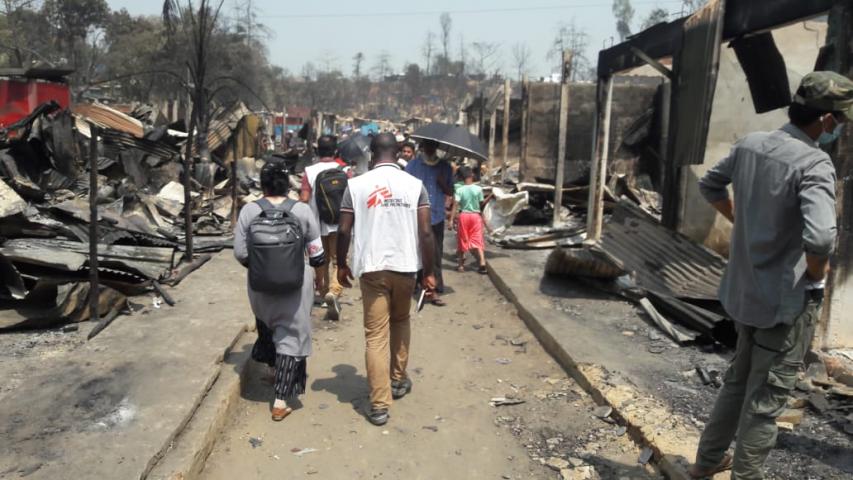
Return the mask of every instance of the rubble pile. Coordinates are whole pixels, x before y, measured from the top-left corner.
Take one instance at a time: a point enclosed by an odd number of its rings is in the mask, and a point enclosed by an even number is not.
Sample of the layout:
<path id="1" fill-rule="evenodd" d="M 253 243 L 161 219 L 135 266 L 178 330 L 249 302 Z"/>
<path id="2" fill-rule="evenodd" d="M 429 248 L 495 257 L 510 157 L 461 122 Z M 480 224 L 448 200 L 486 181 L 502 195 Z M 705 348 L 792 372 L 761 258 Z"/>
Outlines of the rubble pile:
<path id="1" fill-rule="evenodd" d="M 572 277 L 599 289 L 625 297 L 637 303 L 654 325 L 681 346 L 697 341 L 722 343 L 733 347 L 736 337 L 732 323 L 717 300 L 717 291 L 727 262 L 721 256 L 660 224 L 660 197 L 655 193 L 629 184 L 623 175 L 612 175 L 605 190 L 604 200 L 605 220 L 601 240 L 587 243 L 585 215 L 589 191 L 588 186 L 564 186 L 560 216 L 561 226 L 530 229 L 530 225 L 550 223 L 553 216 L 555 186 L 544 183 L 518 183 L 491 187 L 494 198 L 485 208 L 484 215 L 492 243 L 506 249 L 552 249 L 545 266 L 545 274 Z"/>
<path id="2" fill-rule="evenodd" d="M 155 289 L 162 292 L 159 284 L 178 281 L 186 275 L 180 268 L 193 269 L 204 262 L 185 257 L 185 200 L 182 150 L 188 138 L 184 121 L 169 124 L 151 108 L 140 106 L 123 110 L 97 103 L 75 105 L 63 110 L 54 102 L 44 103 L 20 121 L 0 132 L 0 328 L 39 328 L 89 319 L 89 165 L 92 125 L 98 133 L 97 168 L 99 314 L 108 316 L 127 309 L 127 297 Z M 258 181 L 255 160 L 263 125 L 242 103 L 233 108 L 216 110 L 209 137 L 212 161 L 197 161 L 191 180 L 190 207 L 193 222 L 194 252 L 213 252 L 231 245 L 230 226 L 235 194 L 257 196 Z M 241 170 L 236 193 L 232 187 L 230 162 L 235 156 L 251 166 Z"/>

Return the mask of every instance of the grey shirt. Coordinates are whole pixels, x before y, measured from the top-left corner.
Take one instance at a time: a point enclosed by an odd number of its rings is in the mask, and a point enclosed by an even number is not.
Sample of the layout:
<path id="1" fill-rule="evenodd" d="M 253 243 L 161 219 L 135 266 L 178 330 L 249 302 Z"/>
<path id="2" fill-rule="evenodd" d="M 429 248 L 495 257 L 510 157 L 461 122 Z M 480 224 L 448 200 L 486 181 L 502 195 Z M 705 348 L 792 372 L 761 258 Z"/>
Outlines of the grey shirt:
<path id="1" fill-rule="evenodd" d="M 310 355 L 312 350 L 311 335 L 311 311 L 314 295 L 314 270 L 307 265 L 307 254 L 302 288 L 300 290 L 272 293 L 255 291 L 247 284 L 249 300 L 254 315 L 271 329 L 278 354 L 302 357 Z M 306 253 L 312 256 L 322 255 L 322 245 L 320 241 L 320 229 L 317 218 L 306 203 L 296 202 L 290 211 L 299 221 L 305 239 Z M 247 267 L 249 255 L 247 237 L 251 222 L 262 213 L 261 207 L 254 201 L 242 207 L 234 233 L 234 256 L 242 264 Z"/>
<path id="2" fill-rule="evenodd" d="M 752 133 L 735 144 L 730 154 L 709 171 L 698 183 L 705 200 L 713 203 L 730 198 L 727 187 L 731 183 L 734 193 L 735 220 L 731 240 L 729 262 L 720 287 L 720 300 L 731 317 L 742 324 L 759 328 L 769 328 L 781 323 L 792 323 L 805 308 L 806 252 L 818 256 L 828 256 L 834 248 L 836 235 L 835 187 L 836 173 L 829 155 L 818 148 L 813 140 L 797 127 L 787 124 L 777 131 Z"/>

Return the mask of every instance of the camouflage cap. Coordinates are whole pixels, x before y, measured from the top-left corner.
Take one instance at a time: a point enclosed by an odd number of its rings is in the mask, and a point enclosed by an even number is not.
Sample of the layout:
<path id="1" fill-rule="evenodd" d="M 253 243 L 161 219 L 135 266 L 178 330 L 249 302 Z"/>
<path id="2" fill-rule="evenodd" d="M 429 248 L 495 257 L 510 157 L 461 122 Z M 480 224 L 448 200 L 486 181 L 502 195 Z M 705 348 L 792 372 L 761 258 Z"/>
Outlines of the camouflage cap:
<path id="1" fill-rule="evenodd" d="M 838 73 L 830 71 L 818 71 L 807 74 L 802 80 L 800 86 L 793 100 L 796 103 L 820 110 L 844 113 L 848 120 L 853 121 L 853 81 Z"/>

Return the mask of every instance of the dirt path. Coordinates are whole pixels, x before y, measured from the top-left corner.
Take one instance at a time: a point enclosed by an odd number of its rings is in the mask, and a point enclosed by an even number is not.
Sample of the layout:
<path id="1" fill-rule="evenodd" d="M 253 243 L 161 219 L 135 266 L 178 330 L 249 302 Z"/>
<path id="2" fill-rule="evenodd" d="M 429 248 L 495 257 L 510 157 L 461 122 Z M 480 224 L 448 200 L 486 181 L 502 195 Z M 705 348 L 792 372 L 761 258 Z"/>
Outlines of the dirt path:
<path id="1" fill-rule="evenodd" d="M 280 424 L 269 420 L 271 386 L 263 380 L 263 369 L 253 363 L 234 419 L 223 433 L 207 463 L 203 476 L 207 479 L 260 478 L 464 478 L 468 479 L 535 478 L 557 478 L 559 474 L 544 464 L 551 456 L 580 459 L 593 466 L 603 478 L 650 478 L 636 463 L 639 449 L 616 427 L 591 415 L 595 405 L 544 352 L 509 305 L 485 277 L 472 273 L 446 273 L 447 283 L 456 290 L 447 296 L 447 308 L 428 307 L 414 319 L 410 373 L 414 382 L 414 392 L 392 406 L 390 423 L 383 427 L 370 426 L 362 414 L 369 405 L 363 358 L 360 294 L 357 289 L 346 292 L 344 320 L 336 324 L 319 319 L 323 310 L 315 309 L 315 351 L 309 362 L 309 391 L 302 399 L 304 406 Z M 488 404 L 492 397 L 512 395 L 527 402 L 516 406 L 493 407 Z M 571 478 L 586 478 L 583 467 L 575 469 Z"/>

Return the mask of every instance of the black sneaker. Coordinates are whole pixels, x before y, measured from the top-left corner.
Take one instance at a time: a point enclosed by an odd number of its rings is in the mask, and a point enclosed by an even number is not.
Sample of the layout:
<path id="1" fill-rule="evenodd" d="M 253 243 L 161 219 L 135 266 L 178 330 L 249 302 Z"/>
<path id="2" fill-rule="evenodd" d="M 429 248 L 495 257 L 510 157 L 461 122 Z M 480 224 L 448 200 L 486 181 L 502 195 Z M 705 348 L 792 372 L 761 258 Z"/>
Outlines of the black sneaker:
<path id="1" fill-rule="evenodd" d="M 391 384 L 392 396 L 394 400 L 399 399 L 411 392 L 412 388 L 412 383 L 409 378 L 405 378 L 405 379 L 397 381 L 398 380 L 392 380 Z"/>
<path id="2" fill-rule="evenodd" d="M 384 425 L 388 422 L 389 416 L 387 409 L 371 409 L 368 415 L 368 419 L 372 424 L 376 426 L 380 426 Z"/>

